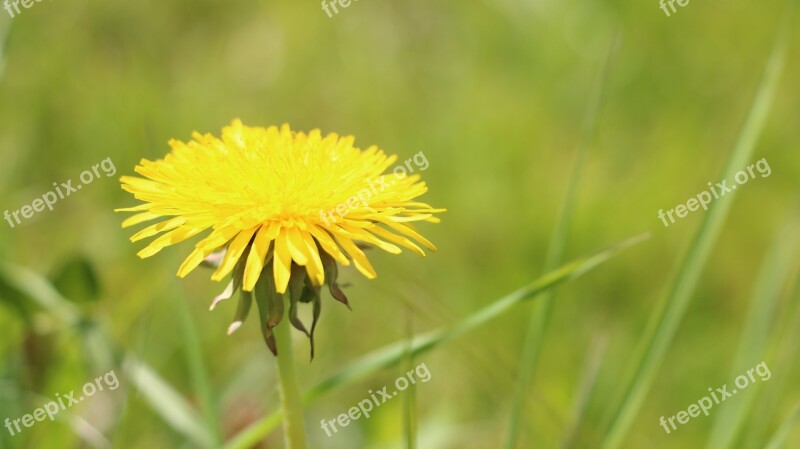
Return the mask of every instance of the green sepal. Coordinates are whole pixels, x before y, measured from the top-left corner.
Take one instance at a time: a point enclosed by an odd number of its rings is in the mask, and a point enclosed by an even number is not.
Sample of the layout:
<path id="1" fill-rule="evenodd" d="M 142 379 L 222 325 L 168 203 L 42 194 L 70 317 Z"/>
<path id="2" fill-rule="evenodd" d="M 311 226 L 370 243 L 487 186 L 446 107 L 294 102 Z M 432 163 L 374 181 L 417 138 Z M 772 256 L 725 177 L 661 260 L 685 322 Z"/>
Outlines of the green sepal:
<path id="1" fill-rule="evenodd" d="M 338 273 L 338 267 L 335 260 L 331 256 L 326 253 L 321 253 L 324 270 L 325 280 L 331 294 L 335 299 L 345 305 L 348 309 L 352 310 L 352 309 L 346 296 L 337 283 Z"/>
<path id="2" fill-rule="evenodd" d="M 228 328 L 228 336 L 233 333 L 243 324 L 247 317 L 252 306 L 252 292 L 241 291 L 240 298 L 234 320 Z"/>
<path id="3" fill-rule="evenodd" d="M 265 342 L 273 355 L 277 356 L 277 349 L 272 331 L 282 319 L 283 315 L 283 297 L 276 292 L 273 278 L 271 275 L 272 264 L 268 264 L 264 268 L 255 286 L 255 296 L 259 311 L 262 333 Z"/>
<path id="4" fill-rule="evenodd" d="M 291 323 L 293 327 L 310 337 L 309 333 L 302 322 L 297 315 L 298 313 L 298 309 L 297 304 L 302 296 L 306 275 L 306 270 L 302 267 L 293 263 L 291 270 L 291 275 L 288 287 L 289 289 L 290 304 L 289 317 Z"/>

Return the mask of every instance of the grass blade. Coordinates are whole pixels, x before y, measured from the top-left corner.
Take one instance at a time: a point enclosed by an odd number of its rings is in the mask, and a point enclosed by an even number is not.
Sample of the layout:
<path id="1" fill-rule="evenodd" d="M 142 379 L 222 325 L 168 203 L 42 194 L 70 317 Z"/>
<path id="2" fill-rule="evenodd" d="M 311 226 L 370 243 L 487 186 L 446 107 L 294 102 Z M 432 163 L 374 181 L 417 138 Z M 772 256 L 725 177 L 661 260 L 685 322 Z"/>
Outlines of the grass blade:
<path id="1" fill-rule="evenodd" d="M 796 342 L 800 340 L 800 276 L 800 264 L 795 266 L 792 283 L 794 287 L 793 295 L 785 309 L 780 312 L 781 318 L 781 323 L 774 327 L 778 329 L 765 358 L 769 360 L 769 366 L 775 377 L 760 395 L 759 403 L 748 420 L 747 432 L 742 436 L 744 441 L 737 442 L 740 449 L 763 449 L 766 445 L 768 429 L 771 423 L 776 419 L 776 411 L 780 409 L 786 397 L 786 390 L 796 384 L 796 378 L 792 376 L 792 371 L 797 361 L 796 351 L 797 347 Z"/>
<path id="2" fill-rule="evenodd" d="M 611 422 L 607 430 L 601 448 L 606 449 L 616 449 L 620 447 L 630 428 L 648 392 L 657 371 L 685 313 L 701 273 L 736 195 L 736 191 L 713 202 L 704 217 L 663 306 L 654 317 L 647 329 L 644 348 L 636 359 L 632 374 L 628 379 L 622 399 L 613 412 Z M 771 55 L 766 65 L 762 79 L 739 136 L 725 168 L 723 179 L 732 179 L 735 172 L 745 166 L 751 157 L 757 140 L 763 128 L 775 94 L 784 62 L 791 22 L 787 22 L 779 33 Z"/>
<path id="3" fill-rule="evenodd" d="M 28 269 L 0 261 L 0 284 L 9 287 L 40 307 L 79 334 L 88 346 L 97 350 L 92 355 L 99 360 L 108 362 L 107 367 L 117 354 L 123 354 L 122 349 L 116 348 L 90 317 L 86 315 L 68 299 L 63 297 L 50 283 L 46 278 Z M 175 389 L 162 379 L 148 366 L 129 355 L 123 364 L 123 368 L 157 413 L 176 430 L 201 447 L 214 447 L 213 438 L 191 407 Z"/>
<path id="4" fill-rule="evenodd" d="M 593 255 L 571 263 L 540 278 L 494 302 L 488 306 L 468 316 L 449 328 L 434 331 L 414 339 L 410 351 L 411 356 L 416 357 L 452 340 L 470 332 L 491 321 L 518 304 L 558 285 L 578 277 L 610 259 L 624 249 L 639 243 L 649 236 L 645 234 L 629 239 Z M 332 376 L 307 393 L 308 398 L 316 398 L 344 382 L 349 383 L 375 372 L 398 364 L 407 353 L 407 342 L 401 341 L 376 350 Z"/>
<path id="5" fill-rule="evenodd" d="M 548 250 L 544 266 L 544 273 L 553 270 L 562 263 L 564 250 L 576 199 L 578 182 L 584 167 L 590 145 L 597 128 L 597 119 L 603 100 L 606 82 L 620 39 L 618 34 L 613 41 L 604 65 L 595 83 L 592 95 L 581 130 L 576 157 L 566 195 Z M 515 385 L 515 392 L 511 409 L 510 423 L 505 444 L 505 449 L 515 449 L 519 436 L 520 423 L 527 393 L 533 378 L 554 296 L 549 291 L 542 294 L 533 309 L 520 357 L 521 362 Z"/>
<path id="6" fill-rule="evenodd" d="M 47 279 L 30 270 L 4 262 L 0 262 L 0 280 L 4 285 L 20 293 L 27 299 L 32 301 L 65 324 L 75 326 L 81 322 L 80 310 L 58 292 Z"/>
<path id="7" fill-rule="evenodd" d="M 608 346 L 608 337 L 604 335 L 593 343 L 587 355 L 587 359 L 576 400 L 573 410 L 573 414 L 562 439 L 560 449 L 567 449 L 573 446 L 588 405 L 593 390 Z"/>
<path id="8" fill-rule="evenodd" d="M 2 80 L 4 76 L 6 67 L 6 47 L 7 37 L 10 31 L 11 25 L 11 18 L 7 19 L 6 20 L 4 16 L 3 19 L 0 19 L 0 80 Z"/>
<path id="9" fill-rule="evenodd" d="M 750 307 L 740 340 L 739 347 L 733 364 L 730 379 L 735 377 L 763 359 L 768 343 L 769 337 L 773 332 L 782 288 L 791 277 L 798 248 L 800 222 L 796 219 L 788 222 L 782 231 L 778 233 L 764 261 L 753 289 Z M 717 414 L 707 446 L 708 449 L 729 449 L 741 431 L 746 417 L 758 395 L 757 390 L 732 403 Z"/>
<path id="10" fill-rule="evenodd" d="M 417 387 L 416 383 L 412 383 L 405 392 L 403 405 L 404 411 L 404 430 L 406 445 L 406 449 L 417 449 L 417 435 L 418 423 L 416 411 L 416 403 Z M 405 362 L 406 368 L 406 372 L 411 372 L 414 368 L 414 359 L 411 353 L 412 352 L 413 332 L 411 322 L 411 315 L 409 314 L 407 329 L 407 342 Z"/>
<path id="11" fill-rule="evenodd" d="M 800 404 L 795 409 L 779 428 L 773 437 L 764 449 L 781 449 L 783 448 L 791 430 L 800 422 Z"/>
<path id="12" fill-rule="evenodd" d="M 378 371 L 398 364 L 408 357 L 415 357 L 432 350 L 491 321 L 518 304 L 558 285 L 574 279 L 612 258 L 620 252 L 650 237 L 647 233 L 626 240 L 591 256 L 570 263 L 538 279 L 494 302 L 460 321 L 453 326 L 416 337 L 412 340 L 410 349 L 407 341 L 400 341 L 374 351 L 347 366 L 318 384 L 303 395 L 304 404 L 308 404 L 340 386 L 352 383 Z M 276 411 L 241 432 L 225 445 L 225 449 L 246 449 L 256 444 L 278 425 L 282 421 L 280 411 Z"/>
<path id="13" fill-rule="evenodd" d="M 167 383 L 156 374 L 154 370 L 144 363 L 139 361 L 134 356 L 128 356 L 123 363 L 123 369 L 127 377 L 136 387 L 153 409 L 172 427 L 188 438 L 200 448 L 212 448 L 216 447 L 213 436 L 185 399 L 180 395 Z"/>
<path id="14" fill-rule="evenodd" d="M 176 295 L 178 298 L 176 306 L 186 346 L 186 360 L 193 389 L 199 396 L 202 407 L 207 428 L 213 440 L 215 447 L 219 447 L 222 440 L 219 429 L 218 409 L 210 383 L 208 368 L 203 356 L 202 349 L 195 324 L 188 305 L 184 299 Z"/>

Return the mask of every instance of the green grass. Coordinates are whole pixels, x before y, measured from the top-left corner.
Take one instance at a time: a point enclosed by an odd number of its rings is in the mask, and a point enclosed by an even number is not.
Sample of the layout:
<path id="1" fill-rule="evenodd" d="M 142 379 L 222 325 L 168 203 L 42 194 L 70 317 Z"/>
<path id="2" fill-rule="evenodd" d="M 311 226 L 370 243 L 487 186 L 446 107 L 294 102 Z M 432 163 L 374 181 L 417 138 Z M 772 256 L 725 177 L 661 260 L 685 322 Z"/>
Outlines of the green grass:
<path id="1" fill-rule="evenodd" d="M 569 180 L 566 194 L 552 238 L 549 244 L 545 260 L 545 271 L 555 269 L 562 261 L 576 201 L 578 185 L 598 124 L 598 118 L 606 85 L 606 80 L 611 69 L 614 53 L 617 49 L 621 38 L 617 35 L 611 45 L 608 56 L 594 87 L 582 127 L 574 164 Z M 505 445 L 505 449 L 514 449 L 518 442 L 526 395 L 532 381 L 540 353 L 553 300 L 553 293 L 548 291 L 544 293 L 535 306 L 527 331 L 520 357 L 521 362 L 515 388 L 515 393 L 512 405 L 509 430 Z"/>
<path id="2" fill-rule="evenodd" d="M 187 140 L 193 131 L 216 133 L 236 116 L 253 125 L 290 124 L 297 129 L 353 134 L 363 149 L 375 143 L 404 160 L 422 149 L 431 164 L 421 175 L 430 189 L 422 199 L 447 211 L 441 224 L 420 228 L 440 249 L 426 257 L 369 252 L 379 277 L 369 281 L 350 268 L 341 269 L 352 311 L 325 296 L 313 363 L 307 360 L 308 341 L 296 338 L 298 384 L 302 392 L 309 448 L 440 449 L 620 447 L 763 449 L 766 445 L 799 449 L 797 344 L 800 325 L 796 220 L 800 166 L 798 151 L 800 34 L 791 27 L 783 44 L 775 44 L 781 21 L 796 18 L 784 0 L 693 2 L 668 19 L 654 2 L 517 1 L 427 2 L 360 1 L 330 19 L 316 3 L 197 0 L 153 1 L 87 0 L 79 3 L 43 2 L 12 19 L 0 8 L 0 212 L 13 211 L 108 156 L 118 170 L 13 228 L 0 216 L 0 421 L 17 418 L 115 367 L 122 386 L 14 437 L 0 426 L 0 448 L 101 447 L 144 449 L 167 447 L 282 448 L 278 369 L 253 316 L 231 337 L 225 333 L 238 308 L 235 300 L 208 311 L 209 302 L 223 287 L 201 270 L 183 280 L 174 276 L 192 241 L 143 261 L 134 256 L 144 243 L 131 243 L 114 209 L 135 204 L 118 183 L 143 158 L 163 158 L 171 138 Z M 681 409 L 755 360 L 766 360 L 775 378 L 667 435 L 657 419 Z M 433 379 L 329 438 L 316 423 L 337 415 L 414 364 L 425 362 Z M 727 175 L 765 157 L 773 172 L 665 228 L 657 216 Z M 645 231 L 653 238 L 573 280 L 567 274 L 530 281 L 600 247 Z M 609 46 L 617 32 L 623 37 L 609 63 Z M 310 323 L 311 311 L 301 306 L 300 319 Z"/>
<path id="3" fill-rule="evenodd" d="M 654 315 L 643 342 L 643 350 L 634 360 L 633 376 L 624 385 L 624 394 L 621 404 L 614 410 L 612 420 L 602 445 L 603 449 L 615 449 L 621 446 L 642 405 L 689 305 L 703 270 L 733 203 L 735 192 L 712 203 L 688 249 L 686 256 L 679 268 L 678 273 L 662 306 Z M 767 62 L 762 80 L 736 143 L 729 157 L 720 179 L 733 179 L 734 174 L 746 166 L 751 159 L 775 97 L 784 63 L 790 28 L 788 21 L 778 34 L 771 56 Z M 793 8 L 787 17 L 792 17 Z"/>

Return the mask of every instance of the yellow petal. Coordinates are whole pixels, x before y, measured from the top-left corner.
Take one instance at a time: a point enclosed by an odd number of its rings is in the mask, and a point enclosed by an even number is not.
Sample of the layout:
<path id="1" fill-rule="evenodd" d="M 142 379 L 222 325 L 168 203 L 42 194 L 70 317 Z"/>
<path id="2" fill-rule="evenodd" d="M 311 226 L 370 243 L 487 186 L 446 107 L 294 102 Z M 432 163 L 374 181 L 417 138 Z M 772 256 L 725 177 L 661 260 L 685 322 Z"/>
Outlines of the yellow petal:
<path id="1" fill-rule="evenodd" d="M 282 230 L 275 239 L 275 248 L 273 262 L 273 268 L 276 291 L 278 293 L 285 293 L 287 287 L 289 282 L 291 271 L 291 265 L 292 259 L 288 248 L 286 232 Z"/>
<path id="2" fill-rule="evenodd" d="M 272 239 L 270 234 L 271 224 L 270 228 L 262 226 L 258 232 L 252 246 L 246 263 L 245 272 L 243 278 L 243 285 L 242 289 L 247 292 L 252 291 L 263 269 L 265 261 Z"/>
<path id="3" fill-rule="evenodd" d="M 130 239 L 133 242 L 149 237 L 153 236 L 159 233 L 173 229 L 186 223 L 186 219 L 183 217 L 174 217 L 168 220 L 149 226 L 133 235 Z"/>
<path id="4" fill-rule="evenodd" d="M 240 231 L 240 227 L 233 225 L 229 225 L 216 229 L 204 239 L 197 243 L 196 248 L 206 251 L 212 252 L 224 245 L 234 236 Z"/>
<path id="5" fill-rule="evenodd" d="M 130 217 L 123 221 L 122 228 L 125 228 L 161 217 L 161 215 L 156 214 L 149 212 L 144 212 Z"/>
<path id="6" fill-rule="evenodd" d="M 343 223 L 340 227 L 344 232 L 344 234 L 353 239 L 357 239 L 363 241 L 374 244 L 379 248 L 384 250 L 392 254 L 399 254 L 403 251 L 397 246 L 379 239 L 365 230 L 363 229 L 353 227 Z"/>
<path id="7" fill-rule="evenodd" d="M 353 260 L 355 267 L 365 276 L 370 279 L 374 279 L 377 275 L 374 269 L 362 251 L 356 246 L 354 242 L 347 237 L 341 234 L 336 234 L 336 239 Z"/>
<path id="8" fill-rule="evenodd" d="M 147 258 L 157 253 L 162 249 L 166 247 L 180 242 L 196 235 L 204 230 L 203 228 L 196 228 L 185 226 L 181 227 L 163 234 L 143 249 L 136 254 L 141 258 Z"/>
<path id="9" fill-rule="evenodd" d="M 326 253 L 330 255 L 338 262 L 347 267 L 350 263 L 348 259 L 339 248 L 337 244 L 326 230 L 322 229 L 315 225 L 311 225 L 308 230 L 317 241 Z"/>
<path id="10" fill-rule="evenodd" d="M 118 208 L 113 210 L 116 212 L 139 212 L 141 211 L 150 209 L 151 205 L 152 204 L 145 203 L 133 207 L 125 208 Z"/>
<path id="11" fill-rule="evenodd" d="M 233 269 L 243 253 L 255 232 L 262 226 L 258 225 L 239 233 L 230 244 L 228 247 L 224 258 L 220 265 L 212 276 L 212 280 L 219 281 L 225 277 Z"/>
<path id="12" fill-rule="evenodd" d="M 306 246 L 297 227 L 292 227 L 284 230 L 284 234 L 286 237 L 287 248 L 292 258 L 297 264 L 302 266 L 306 265 L 308 258 L 306 254 Z"/>
<path id="13" fill-rule="evenodd" d="M 317 245 L 311 235 L 307 232 L 302 232 L 301 235 L 305 243 L 309 259 L 306 268 L 308 275 L 311 279 L 314 285 L 322 285 L 324 282 L 324 268 L 319 254 Z"/>
<path id="14" fill-rule="evenodd" d="M 410 226 L 394 221 L 389 220 L 387 221 L 383 221 L 383 223 L 400 233 L 410 237 L 414 239 L 419 242 L 432 251 L 436 251 L 438 249 L 433 244 L 417 232 Z"/>
<path id="15" fill-rule="evenodd" d="M 122 184 L 122 188 L 127 191 L 135 194 L 142 193 L 159 193 L 164 190 L 164 186 L 160 183 L 147 179 L 128 176 L 124 176 L 120 178 Z"/>
<path id="16" fill-rule="evenodd" d="M 209 255 L 230 240 L 235 235 L 238 230 L 237 228 L 230 226 L 223 228 L 214 230 L 210 235 L 196 245 L 192 253 L 185 259 L 178 272 L 178 276 L 183 278 L 196 268 Z"/>
<path id="17" fill-rule="evenodd" d="M 411 250 L 417 254 L 425 257 L 424 251 L 410 240 L 406 238 L 393 233 L 389 231 L 378 225 L 376 225 L 368 230 L 370 232 L 376 234 L 384 239 L 405 247 Z"/>
<path id="18" fill-rule="evenodd" d="M 395 222 L 405 222 L 422 221 L 427 219 L 433 216 L 430 214 L 417 214 L 413 215 L 404 216 L 396 215 L 389 217 L 389 219 Z"/>

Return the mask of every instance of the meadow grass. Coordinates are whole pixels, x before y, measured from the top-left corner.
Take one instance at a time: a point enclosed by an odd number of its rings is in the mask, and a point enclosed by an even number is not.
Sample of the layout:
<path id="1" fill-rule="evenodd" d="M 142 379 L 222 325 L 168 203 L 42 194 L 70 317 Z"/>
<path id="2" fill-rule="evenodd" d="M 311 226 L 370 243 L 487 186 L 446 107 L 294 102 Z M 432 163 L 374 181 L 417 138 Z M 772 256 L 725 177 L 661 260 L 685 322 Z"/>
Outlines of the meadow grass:
<path id="1" fill-rule="evenodd" d="M 796 17 L 781 0 L 696 4 L 667 20 L 655 4 L 630 0 L 613 3 L 576 1 L 363 2 L 330 19 L 316 4 L 206 0 L 150 1 L 89 0 L 79 3 L 45 2 L 12 20 L 0 12 L 0 212 L 16 209 L 99 160 L 111 157 L 120 175 L 130 175 L 140 159 L 163 157 L 169 138 L 188 139 L 192 131 L 213 132 L 236 117 L 257 125 L 291 123 L 294 128 L 353 133 L 362 149 L 376 142 L 405 160 L 423 149 L 429 160 L 425 200 L 448 209 L 441 224 L 423 229 L 440 250 L 427 256 L 369 254 L 380 276 L 369 283 L 350 269 L 341 270 L 353 310 L 328 306 L 318 328 L 316 360 L 307 363 L 308 343 L 299 338 L 293 346 L 310 447 L 384 449 L 649 447 L 800 448 L 797 341 L 800 336 L 796 212 L 800 171 L 798 152 L 798 33 L 789 25 L 775 36 L 779 21 Z M 13 437 L 0 426 L 0 448 L 77 447 L 124 448 L 189 447 L 239 449 L 282 446 L 277 370 L 253 321 L 227 337 L 225 333 L 236 305 L 224 304 L 210 314 L 208 304 L 221 287 L 200 274 L 177 280 L 175 270 L 194 242 L 141 262 L 112 209 L 133 205 L 116 178 L 104 178 L 13 229 L 0 221 L 0 419 L 21 417 L 58 392 L 67 392 L 116 366 L 122 387 Z M 429 365 L 434 379 L 330 439 L 315 426 L 321 417 L 332 416 L 419 361 Z M 657 419 L 698 399 L 708 386 L 725 383 L 756 359 L 767 360 L 775 378 L 667 435 Z M 768 158 L 774 174 L 664 229 L 656 214 L 762 157 Z M 618 248 L 592 253 L 594 249 L 650 229 L 653 238 L 616 256 Z M 609 46 L 617 32 L 623 37 L 610 61 Z"/>

